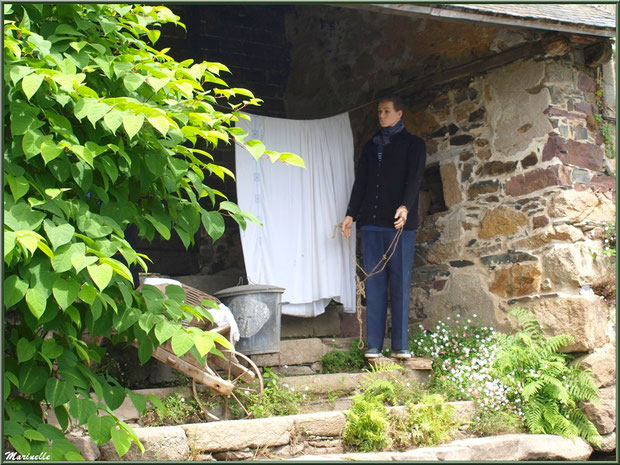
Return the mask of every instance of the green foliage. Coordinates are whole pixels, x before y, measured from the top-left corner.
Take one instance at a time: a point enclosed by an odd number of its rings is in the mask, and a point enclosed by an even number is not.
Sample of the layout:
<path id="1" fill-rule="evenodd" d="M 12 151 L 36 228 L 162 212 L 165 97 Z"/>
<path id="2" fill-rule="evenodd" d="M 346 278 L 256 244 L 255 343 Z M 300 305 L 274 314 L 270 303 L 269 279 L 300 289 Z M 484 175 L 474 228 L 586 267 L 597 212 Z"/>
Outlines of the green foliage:
<path id="1" fill-rule="evenodd" d="M 365 367 L 366 363 L 363 350 L 358 348 L 357 341 L 353 341 L 351 346 L 347 351 L 335 350 L 327 352 L 321 359 L 322 373 L 342 373 L 360 371 Z"/>
<path id="2" fill-rule="evenodd" d="M 392 363 L 387 363 L 384 365 L 372 366 L 367 375 L 360 384 L 365 397 L 377 399 L 387 405 L 391 406 L 404 405 L 408 403 L 417 402 L 421 397 L 421 389 L 419 384 L 409 380 L 402 375 L 402 366 Z"/>
<path id="3" fill-rule="evenodd" d="M 397 438 L 396 443 L 399 447 L 424 446 L 431 446 L 447 442 L 453 437 L 460 424 L 455 418 L 455 407 L 445 404 L 442 396 L 438 394 L 424 394 L 417 404 L 407 403 L 407 415 L 405 419 L 400 419 L 395 422 L 393 436 Z"/>
<path id="4" fill-rule="evenodd" d="M 199 422 L 200 421 L 205 421 L 206 419 L 196 401 L 193 397 L 186 397 L 178 392 L 164 398 L 160 402 L 152 404 L 144 413 L 139 423 L 150 426 L 173 425 Z"/>
<path id="5" fill-rule="evenodd" d="M 275 373 L 268 367 L 266 367 L 263 376 L 264 387 L 263 390 L 262 402 L 256 408 L 256 403 L 258 399 L 255 392 L 246 392 L 241 391 L 237 394 L 239 398 L 249 411 L 256 409 L 252 417 L 259 418 L 298 414 L 300 405 L 306 396 L 302 393 L 297 391 L 282 382 L 279 375 Z M 241 409 L 234 403 L 229 404 L 233 410 L 233 417 L 239 418 L 243 417 Z"/>
<path id="6" fill-rule="evenodd" d="M 497 411 L 493 410 L 484 409 L 477 410 L 475 418 L 469 427 L 469 431 L 479 436 L 489 436 L 501 434 L 507 434 L 520 433 L 524 432 L 524 426 L 520 417 L 515 413 L 508 411 L 501 410 Z"/>
<path id="7" fill-rule="evenodd" d="M 528 430 L 532 433 L 558 434 L 568 438 L 579 436 L 592 443 L 598 443 L 600 438 L 595 427 L 579 409 L 582 402 L 591 401 L 597 402 L 598 396 L 598 389 L 589 371 L 582 370 L 579 365 L 569 365 L 567 355 L 557 352 L 561 347 L 572 342 L 574 337 L 567 335 L 548 337 L 544 335 L 535 315 L 525 309 L 514 309 L 509 313 L 517 318 L 522 329 L 513 336 L 501 335 L 499 341 L 501 349 L 498 354 L 492 372 L 522 397 L 525 420 Z"/>
<path id="8" fill-rule="evenodd" d="M 148 257 L 137 253 L 125 239 L 124 232 L 132 224 L 143 239 L 170 238 L 174 231 L 187 247 L 202 226 L 215 241 L 224 233 L 223 215 L 231 216 L 242 227 L 255 219 L 207 184 L 211 176 L 232 177 L 232 172 L 214 162 L 210 150 L 219 144 L 235 142 L 246 146 L 255 157 L 265 156 L 295 165 L 304 165 L 297 155 L 267 151 L 259 141 L 244 141 L 248 133 L 232 126 L 245 106 L 260 104 L 248 89 L 230 88 L 220 75 L 228 70 L 224 64 L 187 60 L 179 63 L 153 46 L 160 34 L 159 27 L 168 22 L 182 25 L 167 7 L 158 6 L 51 3 L 47 4 L 4 4 L 4 117 L 7 122 L 3 155 L 4 175 L 4 300 L 6 327 L 4 410 L 8 442 L 21 453 L 36 454 L 49 448 L 52 460 L 75 459 L 78 450 L 63 437 L 71 422 L 88 427 L 90 436 L 99 444 L 112 440 L 121 457 L 134 441 L 143 449 L 130 427 L 111 413 L 129 393 L 112 377 L 93 373 L 90 367 L 105 358 L 105 350 L 88 341 L 102 335 L 117 344 L 137 340 L 140 362 L 148 361 L 154 348 L 168 340 L 177 354 L 189 353 L 201 360 L 216 343 L 229 344 L 221 335 L 181 326 L 180 320 L 209 318 L 205 309 L 184 304 L 184 291 L 171 285 L 164 293 L 146 285 L 142 293 L 134 292 L 130 265 L 146 270 Z M 46 409 L 53 408 L 62 428 L 56 429 L 42 420 Z M 144 409 L 144 401 L 132 395 L 136 407 Z"/>
<path id="9" fill-rule="evenodd" d="M 390 421 L 387 410 L 380 399 L 359 394 L 354 397 L 352 405 L 346 415 L 346 423 L 342 435 L 343 443 L 347 446 L 363 452 L 369 452 L 391 447 L 392 441 L 388 434 L 390 427 Z"/>

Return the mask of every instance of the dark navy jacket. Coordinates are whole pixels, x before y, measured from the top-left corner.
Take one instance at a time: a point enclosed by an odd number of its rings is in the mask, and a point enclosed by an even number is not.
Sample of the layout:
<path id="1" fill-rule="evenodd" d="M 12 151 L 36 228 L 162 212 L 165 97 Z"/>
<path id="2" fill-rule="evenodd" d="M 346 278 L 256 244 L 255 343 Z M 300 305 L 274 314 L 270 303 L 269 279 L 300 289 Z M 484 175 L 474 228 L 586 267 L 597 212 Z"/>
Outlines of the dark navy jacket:
<path id="1" fill-rule="evenodd" d="M 377 153 L 377 145 L 371 140 L 364 145 L 356 171 L 356 176 L 346 214 L 353 217 L 359 227 L 365 225 L 372 225 L 393 227 L 395 221 L 394 216 L 398 207 L 402 205 L 406 206 L 409 212 L 404 229 L 415 231 L 418 227 L 418 204 L 419 192 L 424 172 L 426 160 L 426 148 L 424 140 L 404 130 L 392 136 L 389 144 L 383 147 L 382 160 L 379 164 Z"/>

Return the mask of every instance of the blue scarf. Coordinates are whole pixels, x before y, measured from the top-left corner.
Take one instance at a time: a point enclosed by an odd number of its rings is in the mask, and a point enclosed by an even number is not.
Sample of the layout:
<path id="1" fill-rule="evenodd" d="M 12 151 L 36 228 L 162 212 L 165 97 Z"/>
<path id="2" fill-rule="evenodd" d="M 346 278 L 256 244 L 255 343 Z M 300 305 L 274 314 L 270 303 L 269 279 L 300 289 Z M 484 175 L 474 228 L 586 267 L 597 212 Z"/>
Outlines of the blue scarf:
<path id="1" fill-rule="evenodd" d="M 389 144 L 392 136 L 400 132 L 404 129 L 404 124 L 401 118 L 394 126 L 383 128 L 377 132 L 373 138 L 373 142 L 379 146 L 384 146 Z"/>

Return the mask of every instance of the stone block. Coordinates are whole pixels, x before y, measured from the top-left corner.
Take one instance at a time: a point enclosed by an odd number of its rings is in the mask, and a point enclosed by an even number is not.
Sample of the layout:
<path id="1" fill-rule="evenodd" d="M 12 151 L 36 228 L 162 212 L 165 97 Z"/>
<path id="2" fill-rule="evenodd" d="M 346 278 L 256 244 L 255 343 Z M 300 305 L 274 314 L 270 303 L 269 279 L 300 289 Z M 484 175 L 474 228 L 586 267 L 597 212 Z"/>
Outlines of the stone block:
<path id="1" fill-rule="evenodd" d="M 157 427 L 135 428 L 134 431 L 145 449 L 144 455 L 140 452 L 135 443 L 132 444 L 129 450 L 120 460 L 112 441 L 105 444 L 100 447 L 101 453 L 101 459 L 105 461 L 115 461 L 119 460 L 128 461 L 146 461 L 150 462 L 163 461 L 185 461 L 190 459 L 190 447 L 188 439 L 185 432 L 181 426 L 165 426 L 161 427 Z"/>
<path id="2" fill-rule="evenodd" d="M 557 244 L 542 255 L 542 260 L 543 270 L 545 274 L 555 285 L 559 289 L 563 289 L 569 287 L 578 287 L 595 284 L 604 280 L 608 273 L 613 272 L 607 265 L 607 261 L 603 257 L 594 259 L 593 255 L 593 251 L 599 251 L 600 246 L 596 241 L 587 240 L 573 244 Z"/>
<path id="3" fill-rule="evenodd" d="M 239 450 L 246 448 L 261 448 L 285 445 L 289 443 L 294 426 L 294 418 L 289 416 L 260 419 L 251 419 L 183 425 L 181 428 L 185 431 L 189 445 L 193 451 L 212 453 Z"/>
<path id="4" fill-rule="evenodd" d="M 492 267 L 499 265 L 504 265 L 512 263 L 517 263 L 529 261 L 538 261 L 537 257 L 531 255 L 524 252 L 515 252 L 513 253 L 508 253 L 492 255 L 485 255 L 480 258 L 481 261 L 485 266 Z"/>
<path id="5" fill-rule="evenodd" d="M 520 229 L 528 224 L 528 216 L 512 208 L 503 206 L 489 211 L 482 220 L 478 237 L 482 239 L 489 239 L 499 235 L 512 235 L 518 232 Z"/>
<path id="6" fill-rule="evenodd" d="M 470 185 L 467 191 L 467 196 L 469 200 L 473 200 L 482 195 L 490 193 L 494 193 L 499 191 L 499 182 L 495 180 L 491 181 L 481 181 Z"/>
<path id="7" fill-rule="evenodd" d="M 542 161 L 549 161 L 555 158 L 560 159 L 563 163 L 596 171 L 602 169 L 604 153 L 601 147 L 588 143 L 583 143 L 571 140 L 566 140 L 553 132 L 549 137 L 547 142 L 543 150 Z"/>
<path id="8" fill-rule="evenodd" d="M 515 161 L 511 162 L 492 161 L 483 164 L 477 171 L 476 174 L 482 176 L 495 176 L 509 174 L 515 171 L 518 162 Z"/>
<path id="9" fill-rule="evenodd" d="M 614 202 L 603 195 L 595 193 L 591 191 L 562 190 L 552 195 L 549 202 L 548 213 L 553 218 L 567 218 L 570 223 L 577 223 L 589 220 L 595 222 L 605 222 L 614 221 L 616 209 Z"/>
<path id="10" fill-rule="evenodd" d="M 468 319 L 474 319 L 481 326 L 489 326 L 498 329 L 508 328 L 509 324 L 505 314 L 496 303 L 494 298 L 487 290 L 486 280 L 474 273 L 455 273 L 451 275 L 442 291 L 429 297 L 424 304 L 424 313 L 428 316 L 421 322 L 427 330 L 433 330 L 440 320 L 447 324 L 449 316 L 451 321 L 462 321 Z M 472 316 L 476 314 L 477 318 Z"/>
<path id="11" fill-rule="evenodd" d="M 611 453 L 616 451 L 616 432 L 613 433 L 602 435 L 602 440 L 600 446 L 594 446 L 594 449 L 606 453 Z"/>
<path id="12" fill-rule="evenodd" d="M 440 172 L 444 197 L 445 205 L 449 208 L 459 203 L 463 200 L 462 190 L 457 178 L 457 168 L 455 164 L 451 163 L 447 163 L 440 166 Z"/>
<path id="13" fill-rule="evenodd" d="M 101 456 L 101 452 L 99 448 L 95 442 L 88 436 L 84 436 L 78 433 L 70 433 L 65 436 L 67 440 L 71 442 L 79 451 L 82 456 L 87 461 L 93 461 L 98 460 Z"/>
<path id="14" fill-rule="evenodd" d="M 582 367 L 583 368 L 590 369 L 598 387 L 602 388 L 616 385 L 616 369 L 617 363 L 614 348 L 606 348 L 578 358 L 575 362 L 580 362 Z"/>
<path id="15" fill-rule="evenodd" d="M 312 414 L 297 415 L 293 417 L 295 431 L 302 434 L 307 437 L 317 436 L 324 437 L 339 437 L 341 434 L 346 422 L 346 418 L 343 412 L 339 411 L 333 411 L 329 412 L 319 412 Z"/>
<path id="16" fill-rule="evenodd" d="M 491 292 L 506 298 L 534 294 L 539 291 L 541 274 L 541 270 L 537 264 L 518 264 L 505 268 L 496 271 L 494 280 L 490 287 Z"/>
<path id="17" fill-rule="evenodd" d="M 310 364 L 319 361 L 328 350 L 319 338 L 310 338 L 306 339 L 298 339 L 284 340 L 280 341 L 280 353 L 250 355 L 251 359 L 259 366 L 298 365 Z"/>
<path id="18" fill-rule="evenodd" d="M 496 152 L 507 154 L 513 154 L 525 150 L 531 143 L 533 139 L 541 137 L 549 133 L 552 129 L 549 119 L 543 112 L 552 102 L 548 88 L 542 88 L 540 92 L 533 94 L 527 90 L 538 87 L 543 81 L 545 76 L 545 63 L 531 60 L 515 63 L 489 72 L 485 80 L 487 118 L 495 136 L 493 143 Z M 529 129 L 519 131 L 519 127 Z"/>
<path id="19" fill-rule="evenodd" d="M 531 153 L 521 160 L 521 165 L 523 169 L 526 169 L 532 166 L 534 166 L 538 163 L 538 159 L 537 155 L 533 152 Z"/>
<path id="20" fill-rule="evenodd" d="M 596 427 L 599 434 L 606 435 L 616 430 L 616 386 L 611 386 L 599 390 L 599 402 L 597 403 L 586 402 L 583 406 L 583 411 L 593 423 Z"/>
<path id="21" fill-rule="evenodd" d="M 548 168 L 534 170 L 520 175 L 514 176 L 504 183 L 504 192 L 510 196 L 516 197 L 528 194 L 552 186 L 562 186 L 571 184 L 570 174 L 566 167 L 559 165 L 554 165 Z"/>
<path id="22" fill-rule="evenodd" d="M 600 299 L 593 295 L 583 296 L 579 295 L 559 294 L 555 297 L 547 297 L 533 298 L 526 302 L 519 303 L 519 307 L 528 309 L 534 313 L 540 323 L 544 333 L 548 336 L 553 336 L 561 334 L 570 334 L 574 339 L 573 343 L 560 349 L 564 353 L 579 352 L 587 352 L 607 344 L 607 338 L 605 334 L 607 329 L 607 316 Z"/>

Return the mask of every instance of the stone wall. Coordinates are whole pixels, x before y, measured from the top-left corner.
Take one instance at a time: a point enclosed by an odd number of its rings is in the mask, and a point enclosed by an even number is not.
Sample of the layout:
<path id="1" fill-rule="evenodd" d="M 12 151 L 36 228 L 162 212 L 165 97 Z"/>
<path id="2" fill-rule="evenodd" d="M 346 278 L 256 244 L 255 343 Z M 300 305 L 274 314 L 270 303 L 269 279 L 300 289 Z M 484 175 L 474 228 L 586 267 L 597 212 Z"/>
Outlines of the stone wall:
<path id="1" fill-rule="evenodd" d="M 408 120 L 418 123 L 419 134 L 427 139 L 428 165 L 439 165 L 447 211 L 427 215 L 419 231 L 412 294 L 412 315 L 428 329 L 440 321 L 477 318 L 477 322 L 505 330 L 514 329 L 515 320 L 506 316 L 509 309 L 517 306 L 532 309 L 548 334 L 571 333 L 577 341 L 565 351 L 587 352 L 608 343 L 609 310 L 602 298 L 592 291 L 608 281 L 615 281 L 615 270 L 601 252 L 601 228 L 615 217 L 615 178 L 610 176 L 615 169 L 604 155 L 603 140 L 594 119 L 597 85 L 592 71 L 577 64 L 574 55 L 565 58 L 521 61 L 488 73 L 464 85 L 442 90 L 425 108 L 414 111 Z"/>

